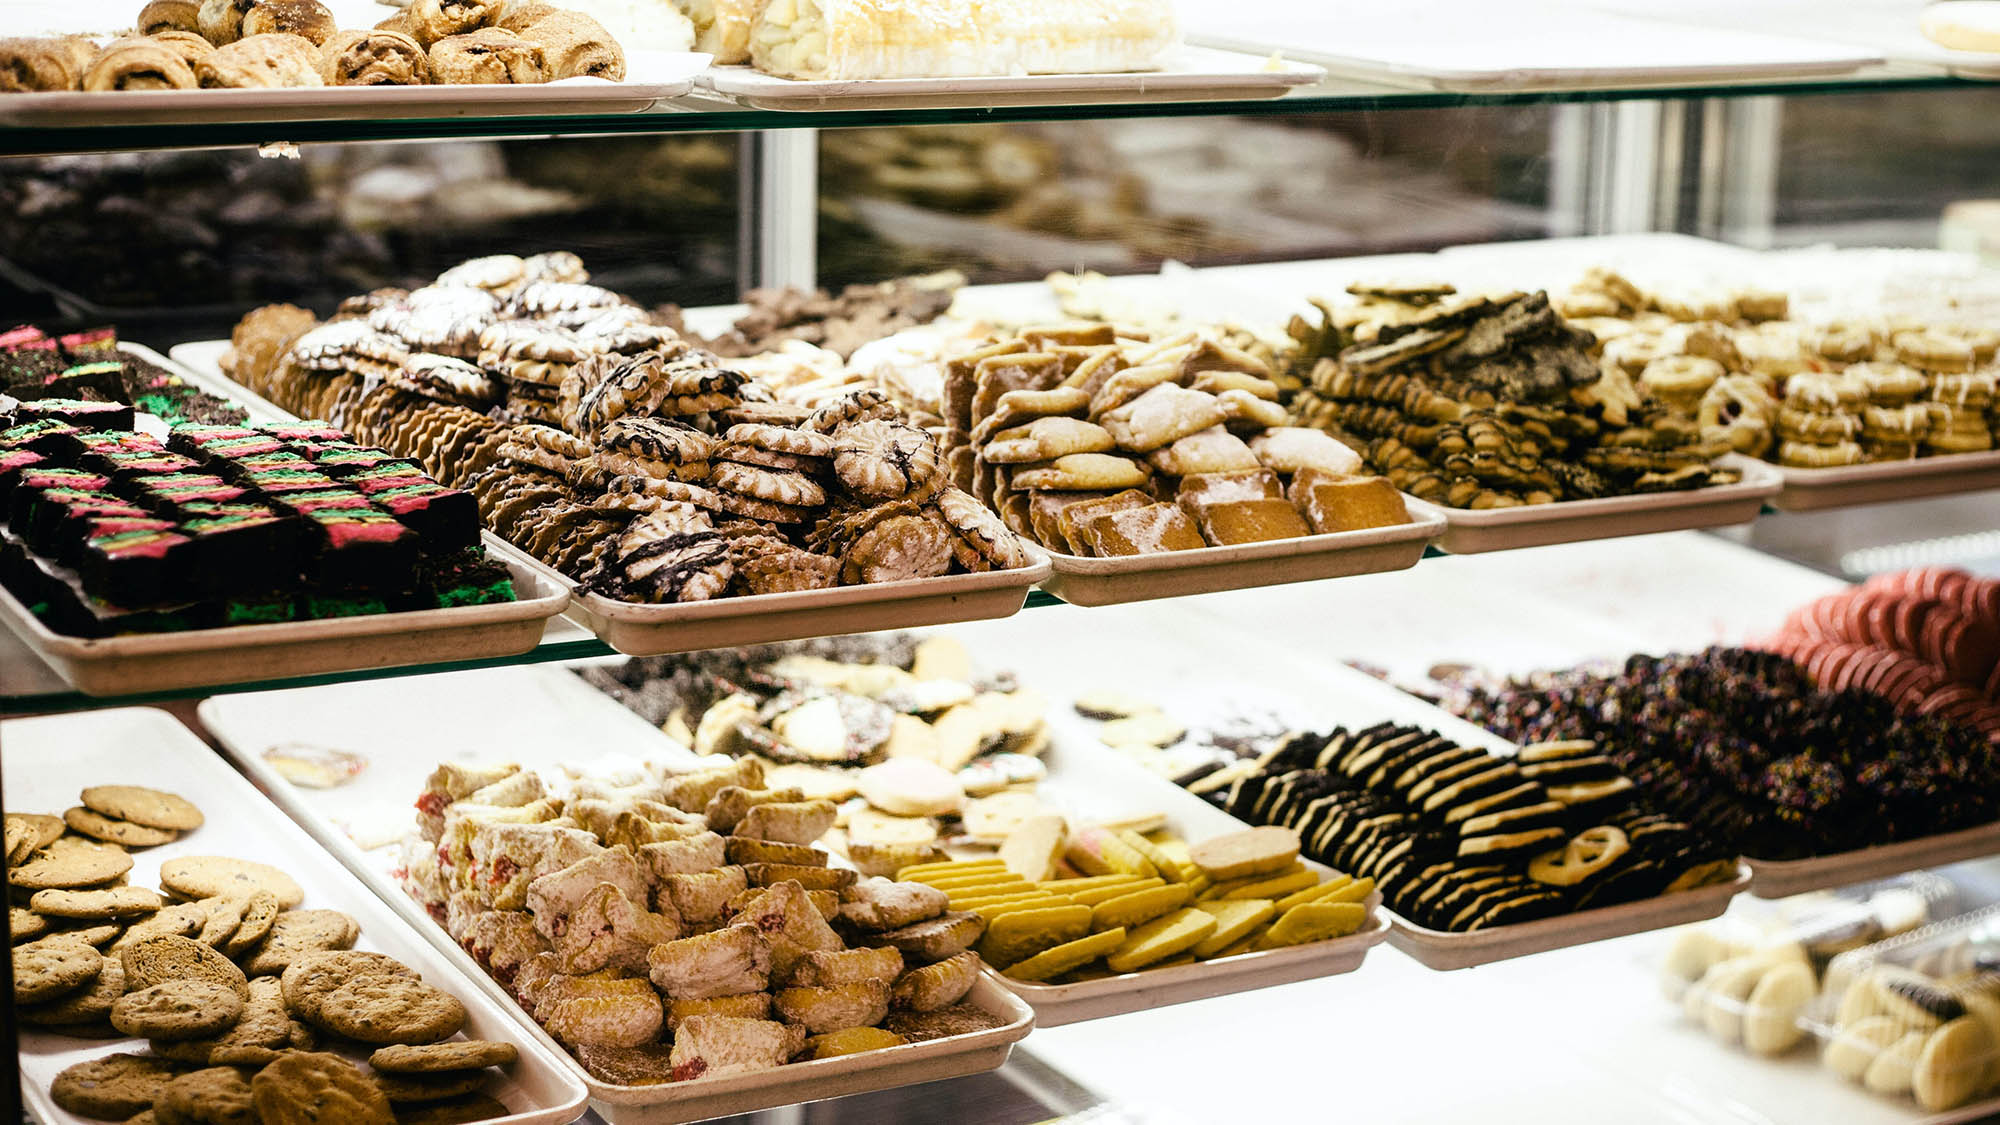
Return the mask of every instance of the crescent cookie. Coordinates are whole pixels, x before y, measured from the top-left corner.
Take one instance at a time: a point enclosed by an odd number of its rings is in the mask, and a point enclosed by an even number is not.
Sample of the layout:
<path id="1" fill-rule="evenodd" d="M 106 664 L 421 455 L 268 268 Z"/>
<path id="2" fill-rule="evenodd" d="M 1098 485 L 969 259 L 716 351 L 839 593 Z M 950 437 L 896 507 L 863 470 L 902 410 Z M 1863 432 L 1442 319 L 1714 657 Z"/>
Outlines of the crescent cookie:
<path id="1" fill-rule="evenodd" d="M 843 484 L 858 494 L 881 499 L 897 499 L 932 483 L 938 478 L 939 458 L 935 441 L 922 430 L 899 422 L 876 420 L 849 424 L 837 432 L 834 455 L 834 469 Z"/>

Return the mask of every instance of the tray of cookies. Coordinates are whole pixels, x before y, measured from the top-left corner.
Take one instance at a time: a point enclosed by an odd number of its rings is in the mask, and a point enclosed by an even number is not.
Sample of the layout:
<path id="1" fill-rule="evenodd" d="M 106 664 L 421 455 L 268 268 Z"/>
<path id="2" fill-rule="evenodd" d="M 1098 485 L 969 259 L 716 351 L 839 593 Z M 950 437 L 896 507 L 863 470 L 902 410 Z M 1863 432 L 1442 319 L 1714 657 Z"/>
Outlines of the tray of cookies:
<path id="1" fill-rule="evenodd" d="M 1813 511 L 1869 504 L 1895 502 L 2000 488 L 2000 452 L 1950 454 L 1906 460 L 1865 463 L 1825 468 L 1777 467 L 1782 477 L 1782 489 L 1769 503 L 1782 511 Z"/>
<path id="2" fill-rule="evenodd" d="M 495 1002 L 529 1010 L 536 1042 L 561 1056 L 589 1090 L 597 1114 L 612 1122 L 686 1122 L 987 1071 L 999 1066 L 1032 1025 L 1033 1011 L 981 973 L 968 948 L 980 935 L 977 915 L 948 911 L 944 893 L 858 874 L 812 844 L 833 821 L 833 804 L 769 785 L 755 759 L 717 768 L 659 745 L 672 767 L 629 759 L 597 769 L 531 770 L 514 763 L 447 763 L 425 778 L 399 864 L 386 872 L 260 756 L 231 750 L 336 855 L 421 931 Z"/>
<path id="3" fill-rule="evenodd" d="M 1671 531 L 1726 527 L 1752 522 L 1785 485 L 1779 468 L 1732 453 L 1718 463 L 1736 470 L 1741 479 L 1696 489 L 1479 510 L 1443 507 L 1448 526 L 1435 543 L 1439 549 L 1459 555 Z"/>
<path id="4" fill-rule="evenodd" d="M 539 642 L 546 622 L 568 604 L 568 590 L 541 575 L 504 544 L 481 535 L 471 494 L 442 487 L 409 461 L 351 442 L 343 431 L 323 425 L 222 426 L 189 423 L 162 430 L 128 406 L 40 398 L 17 405 L 0 434 L 6 467 L 0 478 L 8 519 L 0 537 L 0 616 L 48 666 L 85 693 L 107 695 L 526 652 Z"/>
<path id="5" fill-rule="evenodd" d="M 6 828 L 10 880 L 26 897 L 11 911 L 23 1094 L 40 1122 L 120 1120 L 145 1111 L 268 1122 L 299 1121 L 290 1106 L 340 1099 L 354 1108 L 353 1120 L 386 1125 L 410 1113 L 519 1125 L 563 1125 L 585 1112 L 588 1092 L 560 1059 L 528 1035 L 518 1012 L 491 1001 L 405 922 L 171 716 L 153 709 L 117 709 L 0 723 L 9 811 Z"/>
<path id="6" fill-rule="evenodd" d="M 1034 326 L 949 360 L 945 366 L 945 450 L 954 482 L 990 506 L 1007 527 L 1053 552 L 1055 574 L 1043 587 L 1076 605 L 1097 605 L 1408 568 L 1443 527 L 1442 516 L 1427 506 L 1413 509 L 1385 477 L 1366 475 L 1359 453 L 1319 429 L 1287 426 L 1278 366 L 1255 339 L 1231 329 L 1202 329 L 1159 341 L 1123 335 L 1110 323 Z"/>

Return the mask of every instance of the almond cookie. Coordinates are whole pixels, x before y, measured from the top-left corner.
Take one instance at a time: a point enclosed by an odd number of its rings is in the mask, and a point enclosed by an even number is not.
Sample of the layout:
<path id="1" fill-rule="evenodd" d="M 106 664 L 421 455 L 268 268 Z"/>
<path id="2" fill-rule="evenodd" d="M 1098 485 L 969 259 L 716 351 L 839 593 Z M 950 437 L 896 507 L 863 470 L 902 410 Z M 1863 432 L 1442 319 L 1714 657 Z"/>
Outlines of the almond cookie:
<path id="1" fill-rule="evenodd" d="M 425 1045 L 395 1045 L 379 1048 L 369 1058 L 370 1065 L 377 1071 L 402 1074 L 422 1074 L 510 1065 L 518 1058 L 518 1049 L 511 1043 L 477 1040 L 459 1040 Z"/>
<path id="2" fill-rule="evenodd" d="M 159 911 L 165 902 L 156 892 L 140 887 L 122 886 L 92 890 L 39 890 L 30 898 L 30 909 L 46 917 L 97 921 L 140 917 Z"/>
<path id="3" fill-rule="evenodd" d="M 62 818 L 69 828 L 88 837 L 129 847 L 149 847 L 171 842 L 180 835 L 174 830 L 153 828 L 105 816 L 86 807 L 78 806 L 65 811 Z"/>
<path id="4" fill-rule="evenodd" d="M 472 1092 L 485 1082 L 487 1076 L 481 1070 L 460 1070 L 423 1075 L 412 1075 L 389 1073 L 376 1073 L 371 1077 L 392 1103 L 398 1106 L 442 1101 Z"/>
<path id="5" fill-rule="evenodd" d="M 112 1006 L 125 991 L 125 976 L 118 958 L 102 958 L 97 978 L 86 987 L 47 1003 L 19 1008 L 22 1018 L 29 1023 L 43 1026 L 89 1024 L 108 1020 Z"/>
<path id="6" fill-rule="evenodd" d="M 103 1120 L 123 1120 L 150 1109 L 157 1098 L 183 1069 L 168 1061 L 143 1055 L 120 1053 L 71 1065 L 57 1076 L 51 1086 L 51 1097 L 61 1108 L 85 1117 Z"/>
<path id="7" fill-rule="evenodd" d="M 314 951 L 349 949 L 358 936 L 359 927 L 351 918 L 341 912 L 325 909 L 289 911 L 279 914 L 273 923 L 268 935 L 249 956 L 244 967 L 252 975 L 280 974 L 298 957 Z"/>
<path id="8" fill-rule="evenodd" d="M 714 465 L 710 480 L 715 488 L 774 503 L 800 507 L 824 505 L 827 498 L 821 486 L 802 472 L 776 469 L 725 461 Z"/>
<path id="9" fill-rule="evenodd" d="M 270 892 L 284 908 L 296 907 L 303 900 L 304 892 L 293 878 L 276 867 L 253 861 L 217 856 L 177 857 L 162 864 L 159 881 L 165 889 L 182 897 L 196 899 L 227 895 L 250 895 L 261 890 Z"/>
<path id="10" fill-rule="evenodd" d="M 410 977 L 369 974 L 349 979 L 326 995 L 315 1023 L 327 1029 L 364 1043 L 429 1043 L 448 1038 L 462 1029 L 468 1014 L 461 1003 L 448 993 Z"/>
<path id="11" fill-rule="evenodd" d="M 1025 425 L 999 431 L 980 449 L 980 456 L 989 463 L 1016 464 L 1050 461 L 1067 454 L 1105 452 L 1114 449 L 1116 444 L 1110 432 L 1097 424 L 1071 417 L 1042 417 Z"/>
<path id="12" fill-rule="evenodd" d="M 28 943 L 13 948 L 13 994 L 16 1004 L 30 1004 L 56 999 L 89 983 L 98 976 L 104 959 L 98 950 L 82 942 L 63 940 L 58 938 Z"/>
<path id="13" fill-rule="evenodd" d="M 246 999 L 249 990 L 244 972 L 220 953 L 192 938 L 162 935 L 123 947 L 118 953 L 126 973 L 128 990 L 179 980 L 206 980 L 227 986 Z"/>
<path id="14" fill-rule="evenodd" d="M 61 837 L 31 855 L 27 861 L 8 870 L 8 881 L 15 886 L 29 890 L 85 888 L 111 883 L 126 875 L 132 865 L 131 857 L 117 845 L 87 840 L 80 837 Z"/>
<path id="15" fill-rule="evenodd" d="M 953 561 L 953 536 L 940 521 L 923 515 L 899 515 L 880 521 L 858 536 L 842 557 L 842 579 L 846 584 L 887 582 L 940 576 L 948 572 Z"/>
<path id="16" fill-rule="evenodd" d="M 260 1070 L 251 1082 L 257 1118 L 261 1125 L 396 1125 L 389 1101 L 372 1079 L 339 1056 L 321 1052 L 291 1052 Z"/>
<path id="17" fill-rule="evenodd" d="M 180 1076 L 170 1081 L 155 1102 L 156 1114 L 170 1121 L 203 1123 L 207 1125 L 256 1125 L 257 1119 L 253 1105 L 251 1085 L 237 1068 L 226 1066 L 214 1066 Z"/>
<path id="18" fill-rule="evenodd" d="M 843 484 L 860 495 L 892 500 L 919 491 L 936 480 L 939 466 L 936 442 L 922 430 L 897 422 L 874 420 L 846 426 L 835 437 L 834 469 Z"/>
<path id="19" fill-rule="evenodd" d="M 114 1002 L 110 1016 L 111 1024 L 125 1034 L 151 1039 L 180 1040 L 216 1034 L 236 1024 L 245 1009 L 243 997 L 227 985 L 208 980 L 192 979 L 172 981 L 132 990 Z"/>

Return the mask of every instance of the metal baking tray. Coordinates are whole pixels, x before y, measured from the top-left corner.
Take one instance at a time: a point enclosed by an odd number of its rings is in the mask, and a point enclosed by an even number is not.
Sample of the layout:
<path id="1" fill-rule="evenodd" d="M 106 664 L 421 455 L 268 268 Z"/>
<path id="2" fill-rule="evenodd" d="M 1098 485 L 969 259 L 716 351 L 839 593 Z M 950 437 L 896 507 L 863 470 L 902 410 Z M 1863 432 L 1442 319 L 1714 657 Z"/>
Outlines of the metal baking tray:
<path id="1" fill-rule="evenodd" d="M 1762 860 L 1747 856 L 1743 860 L 1752 872 L 1751 894 L 1761 898 L 1779 898 L 1974 859 L 2000 853 L 2000 822 L 1959 831 L 1806 859 L 1785 861 Z"/>
<path id="2" fill-rule="evenodd" d="M 1943 455 L 1906 460 L 1817 469 L 1777 466 L 1783 478 L 1782 491 L 1770 501 L 1773 507 L 1787 511 L 1813 511 L 1869 504 L 1910 500 L 2000 488 L 2000 451 Z"/>
<path id="3" fill-rule="evenodd" d="M 1442 971 L 1461 969 L 1713 918 L 1723 913 L 1734 896 L 1749 887 L 1752 878 L 1748 869 L 1739 864 L 1737 877 L 1731 881 L 1664 896 L 1486 930 L 1458 933 L 1440 931 L 1417 925 L 1387 910 L 1392 926 L 1388 939 L 1391 945 L 1430 968 Z"/>
<path id="4" fill-rule="evenodd" d="M 1731 453 L 1720 462 L 1742 472 L 1742 480 L 1732 484 L 1683 491 L 1561 502 L 1491 510 L 1443 509 L 1450 526 L 1437 541 L 1438 548 L 1457 555 L 1680 530 L 1730 526 L 1754 521 L 1766 501 L 1778 494 L 1784 481 L 1776 467 Z"/>
<path id="5" fill-rule="evenodd" d="M 559 1057 L 573 1079 L 588 1088 L 595 1112 L 614 1125 L 670 1125 L 983 1072 L 999 1067 L 1035 1022 L 1032 1009 L 983 973 L 967 999 L 1003 1023 L 987 1031 L 745 1074 L 643 1087 L 610 1085 L 591 1076 L 540 1027 L 528 1021 L 534 1043 Z M 377 854 L 372 858 L 334 818 L 353 823 L 358 809 L 401 809 L 408 829 L 407 805 L 421 783 L 388 793 L 435 761 L 403 753 L 388 772 L 366 770 L 358 783 L 330 790 L 300 790 L 285 779 L 262 756 L 281 727 L 338 742 L 354 738 L 356 729 L 295 720 L 289 707 L 273 713 L 270 697 L 222 696 L 203 703 L 200 713 L 228 755 L 329 853 L 379 896 L 492 1002 L 512 1006 L 516 1002 L 394 881 Z M 509 703 L 534 700 L 542 720 L 565 732 L 568 746 L 591 745 L 615 754 L 619 748 L 688 761 L 687 753 L 562 669 L 536 668 L 465 674 L 456 681 L 469 695 L 439 682 L 440 714 L 455 714 L 469 702 L 485 715 L 504 717 Z M 397 691 L 397 685 L 357 684 L 336 688 L 349 703 L 365 698 L 382 713 L 426 710 L 431 696 Z M 504 735 L 498 747 L 482 742 L 479 760 L 505 760 L 510 754 Z M 561 752 L 556 739 L 536 738 L 545 756 Z M 346 715 L 355 710 L 328 697 L 327 704 Z"/>
<path id="6" fill-rule="evenodd" d="M 74 804 L 81 788 L 110 780 L 174 790 L 204 808 L 206 824 L 171 843 L 133 852 L 132 884 L 154 887 L 161 861 L 183 855 L 253 856 L 283 868 L 305 888 L 305 907 L 337 908 L 361 923 L 358 947 L 392 955 L 462 1001 L 468 1011 L 467 1035 L 517 1043 L 520 1059 L 508 1069 L 492 1071 L 484 1090 L 507 1105 L 510 1116 L 493 1119 L 492 1125 L 563 1125 L 585 1113 L 587 1092 L 566 1057 L 528 1034 L 532 1025 L 512 1003 L 496 1003 L 479 984 L 487 979 L 447 960 L 409 923 L 281 813 L 261 793 L 166 712 L 146 707 L 0 722 L 7 804 L 14 810 L 56 813 Z M 43 1125 L 82 1125 L 85 1120 L 54 1105 L 49 1084 L 65 1067 L 88 1059 L 145 1048 L 134 1040 L 97 1041 L 64 1037 L 23 1026 L 17 1063 L 27 1105 Z"/>
<path id="7" fill-rule="evenodd" d="M 1105 558 L 1051 552 L 1054 574 L 1041 583 L 1043 589 L 1076 606 L 1098 606 L 1407 569 L 1421 559 L 1427 546 L 1446 530 L 1447 516 L 1436 506 L 1405 496 L 1412 521 L 1392 527 L 1307 536 L 1249 544 Z"/>

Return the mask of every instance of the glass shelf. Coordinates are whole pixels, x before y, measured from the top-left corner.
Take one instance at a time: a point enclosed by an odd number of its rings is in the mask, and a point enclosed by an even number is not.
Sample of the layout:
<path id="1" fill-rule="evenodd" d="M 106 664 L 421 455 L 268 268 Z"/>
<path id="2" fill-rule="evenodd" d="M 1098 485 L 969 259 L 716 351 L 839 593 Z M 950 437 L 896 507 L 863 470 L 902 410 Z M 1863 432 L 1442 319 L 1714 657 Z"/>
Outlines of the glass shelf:
<path id="1" fill-rule="evenodd" d="M 412 676 L 495 667 L 561 662 L 620 656 L 617 651 L 563 616 L 552 619 L 537 647 L 519 655 L 366 669 L 302 677 L 194 687 L 163 692 L 113 696 L 88 695 L 72 689 L 30 652 L 14 634 L 0 628 L 0 717 L 89 710 L 199 699 L 216 695 L 319 686 L 336 683 Z M 1038 589 L 1030 591 L 1024 607 L 1062 606 L 1063 601 Z"/>
<path id="2" fill-rule="evenodd" d="M 752 109 L 698 94 L 663 102 L 645 111 L 612 114 L 374 118 L 367 119 L 0 127 L 0 156 L 302 143 L 654 134 L 915 125 L 1214 116 L 1287 116 L 1328 113 L 1649 100 L 1797 96 L 1905 90 L 1950 90 L 1988 85 L 1890 65 L 1836 78 L 1478 93 L 1414 90 L 1347 80 L 1332 80 L 1295 89 L 1279 98 L 1245 101 L 1204 100 L 786 112 Z"/>

